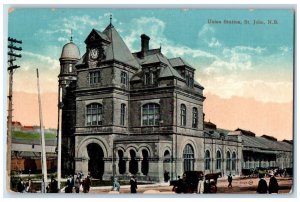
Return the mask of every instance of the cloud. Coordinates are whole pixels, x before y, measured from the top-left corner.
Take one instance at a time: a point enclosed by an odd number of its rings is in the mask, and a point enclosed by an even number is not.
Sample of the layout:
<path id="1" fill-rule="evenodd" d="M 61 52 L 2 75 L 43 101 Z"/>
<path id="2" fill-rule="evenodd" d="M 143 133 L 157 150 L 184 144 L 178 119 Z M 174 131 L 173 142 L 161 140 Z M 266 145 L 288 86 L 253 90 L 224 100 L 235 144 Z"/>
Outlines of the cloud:
<path id="1" fill-rule="evenodd" d="M 221 46 L 221 43 L 214 37 L 212 37 L 210 43 L 209 41 L 208 45 L 210 48 L 219 47 Z"/>
<path id="2" fill-rule="evenodd" d="M 208 24 L 204 24 L 198 33 L 198 37 L 200 38 L 205 36 L 206 37 L 207 35 L 211 35 L 215 33 L 215 29 L 210 25 Z"/>
<path id="3" fill-rule="evenodd" d="M 27 56 L 27 59 L 33 62 L 38 62 L 47 63 L 43 65 L 46 66 L 51 67 L 48 69 L 55 69 L 60 66 L 59 63 L 60 62 L 56 59 L 50 58 L 52 57 L 42 55 L 40 54 L 24 51 L 21 53 L 25 56 Z M 36 61 L 37 60 L 39 61 Z"/>
<path id="4" fill-rule="evenodd" d="M 258 101 L 265 102 L 269 102 L 284 103 L 289 102 L 293 100 L 293 82 L 283 81 L 276 81 L 254 80 L 249 80 L 242 78 L 237 74 L 228 75 L 211 77 L 207 79 L 203 79 L 203 77 L 197 74 L 196 78 L 201 84 L 205 86 L 205 92 L 214 94 L 227 99 L 236 96 L 244 97 L 249 98 L 253 98 Z"/>
<path id="5" fill-rule="evenodd" d="M 130 24 L 131 26 L 122 28 L 130 34 L 124 36 L 124 41 L 128 46 L 130 50 L 136 51 L 140 51 L 140 34 L 145 33 L 151 38 L 150 43 L 151 48 L 155 48 L 162 47 L 162 51 L 166 56 L 171 57 L 176 57 L 180 56 L 184 57 L 199 58 L 203 57 L 208 58 L 217 58 L 214 54 L 198 49 L 194 49 L 184 45 L 174 42 L 170 40 L 165 37 L 164 32 L 166 26 L 165 22 L 157 18 L 153 17 L 140 17 L 142 18 L 133 19 Z"/>

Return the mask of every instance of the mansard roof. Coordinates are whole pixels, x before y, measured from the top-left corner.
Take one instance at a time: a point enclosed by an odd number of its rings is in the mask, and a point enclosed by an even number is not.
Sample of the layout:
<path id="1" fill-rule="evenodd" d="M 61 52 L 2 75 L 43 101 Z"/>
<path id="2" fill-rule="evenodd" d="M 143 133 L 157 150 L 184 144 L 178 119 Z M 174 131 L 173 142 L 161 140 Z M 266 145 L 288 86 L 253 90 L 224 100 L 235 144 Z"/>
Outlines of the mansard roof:
<path id="1" fill-rule="evenodd" d="M 177 58 L 173 58 L 169 59 L 170 64 L 174 67 L 186 66 L 192 69 L 192 70 L 196 70 L 191 66 L 193 65 L 191 65 L 185 61 L 185 60 L 180 57 L 175 57 Z"/>
<path id="2" fill-rule="evenodd" d="M 160 72 L 159 78 L 174 77 L 184 80 L 184 79 L 172 66 L 169 61 L 167 57 L 163 55 L 160 51 L 160 49 L 154 49 L 152 50 L 148 50 L 146 53 L 145 52 L 143 57 L 139 57 L 140 53 L 141 52 L 133 53 L 133 55 L 134 55 L 141 66 L 145 66 L 154 64 L 158 63 L 162 63 L 164 64 Z"/>
<path id="3" fill-rule="evenodd" d="M 109 25 L 102 33 L 107 36 L 107 38 L 111 41 L 106 49 L 106 56 L 105 60 L 116 60 L 124 63 L 137 68 L 140 68 L 140 66 L 137 61 L 135 57 L 134 57 L 129 49 L 114 27 L 115 26 Z"/>

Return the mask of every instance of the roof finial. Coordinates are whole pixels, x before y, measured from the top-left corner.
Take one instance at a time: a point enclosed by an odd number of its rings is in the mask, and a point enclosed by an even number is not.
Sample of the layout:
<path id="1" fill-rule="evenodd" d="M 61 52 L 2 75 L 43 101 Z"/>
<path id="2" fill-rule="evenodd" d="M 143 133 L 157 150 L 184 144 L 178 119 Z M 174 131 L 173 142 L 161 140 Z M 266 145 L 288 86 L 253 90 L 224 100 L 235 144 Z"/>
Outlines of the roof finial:
<path id="1" fill-rule="evenodd" d="M 70 42 L 74 41 L 73 40 L 72 33 L 72 28 L 71 31 Z"/>
<path id="2" fill-rule="evenodd" d="M 112 25 L 112 14 L 110 14 L 110 25 Z"/>

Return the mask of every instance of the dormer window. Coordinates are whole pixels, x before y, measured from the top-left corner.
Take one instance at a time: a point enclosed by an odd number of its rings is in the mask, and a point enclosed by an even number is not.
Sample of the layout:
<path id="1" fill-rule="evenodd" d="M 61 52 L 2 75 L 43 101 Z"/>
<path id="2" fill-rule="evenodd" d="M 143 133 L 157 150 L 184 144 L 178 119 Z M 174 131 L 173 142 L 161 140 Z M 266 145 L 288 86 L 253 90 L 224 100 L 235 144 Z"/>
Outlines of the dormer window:
<path id="1" fill-rule="evenodd" d="M 144 84 L 146 85 L 150 85 L 151 83 L 151 77 L 150 72 L 148 72 L 144 74 Z"/>
<path id="2" fill-rule="evenodd" d="M 185 76 L 186 78 L 186 83 L 188 87 L 193 87 L 194 85 L 194 83 L 193 74 L 192 74 L 188 72 L 187 72 Z"/>

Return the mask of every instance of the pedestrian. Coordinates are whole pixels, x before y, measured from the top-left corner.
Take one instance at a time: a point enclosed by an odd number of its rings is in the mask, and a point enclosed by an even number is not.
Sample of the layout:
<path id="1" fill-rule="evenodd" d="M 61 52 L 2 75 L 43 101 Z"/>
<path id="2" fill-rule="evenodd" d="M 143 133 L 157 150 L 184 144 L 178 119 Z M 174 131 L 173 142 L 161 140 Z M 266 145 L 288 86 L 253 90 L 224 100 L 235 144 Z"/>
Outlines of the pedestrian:
<path id="1" fill-rule="evenodd" d="M 204 178 L 203 173 L 200 173 L 199 178 L 198 184 L 197 187 L 197 193 L 199 194 L 203 194 L 204 192 Z"/>
<path id="2" fill-rule="evenodd" d="M 80 185 L 81 185 L 79 176 L 77 176 L 74 184 L 75 188 L 75 192 L 78 193 L 80 192 Z"/>
<path id="3" fill-rule="evenodd" d="M 120 189 L 120 183 L 119 183 L 117 178 L 114 178 L 113 187 L 113 191 L 118 191 L 119 193 Z"/>
<path id="4" fill-rule="evenodd" d="M 164 182 L 168 182 L 170 178 L 169 176 L 169 172 L 165 170 L 164 173 Z"/>
<path id="5" fill-rule="evenodd" d="M 228 189 L 229 187 L 232 188 L 232 181 L 233 181 L 231 173 L 230 173 L 228 177 Z"/>
<path id="6" fill-rule="evenodd" d="M 130 180 L 130 187 L 131 193 L 136 193 L 137 191 L 136 192 L 137 188 L 137 182 L 135 178 L 135 176 L 132 176 Z"/>
<path id="7" fill-rule="evenodd" d="M 32 183 L 31 179 L 27 179 L 29 180 L 26 182 L 25 188 L 26 186 L 25 190 L 26 192 L 31 193 L 33 192 L 32 187 Z"/>
<path id="8" fill-rule="evenodd" d="M 279 187 L 277 180 L 272 172 L 271 175 L 269 183 L 269 194 L 276 193 L 278 193 Z"/>
<path id="9" fill-rule="evenodd" d="M 72 175 L 69 175 L 68 179 L 67 177 L 67 187 L 65 189 L 65 193 L 72 193 L 73 192 L 74 180 L 73 176 Z"/>
<path id="10" fill-rule="evenodd" d="M 259 174 L 259 178 L 260 178 L 257 189 L 257 193 L 262 194 L 266 194 L 268 192 L 268 188 L 266 180 L 264 178 L 264 174 Z"/>
<path id="11" fill-rule="evenodd" d="M 23 193 L 25 190 L 25 186 L 23 181 L 22 178 L 20 178 L 18 183 L 17 184 L 17 191 L 21 193 Z"/>
<path id="12" fill-rule="evenodd" d="M 51 176 L 50 189 L 50 193 L 58 193 L 58 183 L 55 179 L 54 176 Z"/>
<path id="13" fill-rule="evenodd" d="M 88 174 L 87 176 L 83 181 L 82 185 L 83 187 L 83 191 L 84 193 L 88 193 L 90 189 L 91 184 L 90 177 Z"/>

